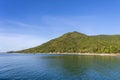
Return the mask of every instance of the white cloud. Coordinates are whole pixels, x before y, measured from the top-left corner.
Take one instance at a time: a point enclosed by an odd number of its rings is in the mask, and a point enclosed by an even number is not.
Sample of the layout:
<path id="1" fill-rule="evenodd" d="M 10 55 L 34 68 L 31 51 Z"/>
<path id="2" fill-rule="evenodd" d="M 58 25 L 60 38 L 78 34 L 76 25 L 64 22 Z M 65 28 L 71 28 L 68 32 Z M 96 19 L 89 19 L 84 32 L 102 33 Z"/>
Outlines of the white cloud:
<path id="1" fill-rule="evenodd" d="M 1 31 L 14 32 L 18 32 L 18 33 L 30 31 L 34 31 L 35 33 L 35 30 L 41 30 L 41 26 L 38 26 L 34 24 L 35 25 L 33 25 L 29 23 L 27 23 L 20 21 L 12 20 L 6 19 L 4 20 L 0 20 L 0 29 Z"/>
<path id="2" fill-rule="evenodd" d="M 11 20 L 7 20 L 8 23 L 13 24 L 20 25 L 18 26 L 25 27 L 31 27 L 31 25 L 23 23 L 24 22 L 20 22 Z"/>
<path id="3" fill-rule="evenodd" d="M 16 25 L 20 27 L 29 28 L 33 28 L 34 26 L 34 29 L 39 29 L 39 26 L 34 25 L 22 22 L 18 21 L 10 20 L 6 19 L 8 20 L 3 21 L 10 24 Z"/>
<path id="4" fill-rule="evenodd" d="M 33 23 L 35 22 L 39 24 L 36 27 L 36 24 L 26 23 L 24 22 L 12 20 L 1 20 L 0 23 L 0 51 L 3 51 L 16 50 L 28 48 L 39 45 L 40 44 L 48 40 L 52 39 L 61 35 L 64 33 L 72 31 L 78 31 L 87 34 L 91 35 L 105 33 L 119 33 L 119 26 L 119 20 L 117 20 L 118 22 L 110 23 L 105 21 L 109 20 L 105 18 L 106 17 L 100 18 L 96 16 L 43 16 L 43 17 L 36 21 L 36 20 L 33 20 Z M 106 29 L 110 28 L 108 27 L 111 26 L 111 30 L 104 31 Z M 118 26 L 115 30 L 114 27 L 115 25 Z M 39 34 L 42 37 L 40 38 L 39 39 Z M 105 19 L 107 20 L 104 20 Z M 41 23 L 43 24 L 40 24 Z M 117 23 L 117 25 L 116 24 Z"/>
<path id="5" fill-rule="evenodd" d="M 40 45 L 41 44 L 47 40 L 33 36 L 29 35 L 13 34 L 3 34 L 1 35 L 0 36 L 0 52 L 9 51 L 19 50 L 28 48 Z"/>

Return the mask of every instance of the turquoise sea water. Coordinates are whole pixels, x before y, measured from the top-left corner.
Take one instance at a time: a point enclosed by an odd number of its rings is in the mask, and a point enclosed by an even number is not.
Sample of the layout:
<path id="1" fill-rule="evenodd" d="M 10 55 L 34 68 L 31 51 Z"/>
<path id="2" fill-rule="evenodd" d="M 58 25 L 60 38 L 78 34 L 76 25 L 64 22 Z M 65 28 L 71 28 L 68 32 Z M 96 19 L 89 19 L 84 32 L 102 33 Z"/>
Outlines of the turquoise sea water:
<path id="1" fill-rule="evenodd" d="M 77 55 L 53 54 L 13 54 L 1 53 L 0 56 L 0 80 L 120 80 L 120 56 L 93 56 Z"/>

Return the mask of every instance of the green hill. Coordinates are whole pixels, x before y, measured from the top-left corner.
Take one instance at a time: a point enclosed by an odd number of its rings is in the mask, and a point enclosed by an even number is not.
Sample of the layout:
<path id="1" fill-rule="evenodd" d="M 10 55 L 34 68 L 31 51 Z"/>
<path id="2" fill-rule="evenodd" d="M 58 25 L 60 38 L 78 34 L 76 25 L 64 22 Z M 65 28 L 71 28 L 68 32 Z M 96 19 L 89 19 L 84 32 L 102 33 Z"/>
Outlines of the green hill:
<path id="1" fill-rule="evenodd" d="M 120 35 L 104 35 L 90 36 L 77 32 L 70 32 L 68 33 L 67 33 L 60 37 L 49 41 L 39 46 L 32 48 L 24 50 L 18 51 L 16 52 L 23 53 L 120 53 Z"/>

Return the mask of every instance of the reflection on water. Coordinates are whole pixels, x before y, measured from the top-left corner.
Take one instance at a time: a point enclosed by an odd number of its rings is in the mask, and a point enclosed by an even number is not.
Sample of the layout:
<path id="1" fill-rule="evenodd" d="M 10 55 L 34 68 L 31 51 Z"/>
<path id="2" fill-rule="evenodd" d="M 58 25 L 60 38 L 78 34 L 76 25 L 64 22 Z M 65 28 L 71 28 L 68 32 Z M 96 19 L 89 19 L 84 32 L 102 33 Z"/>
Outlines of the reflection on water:
<path id="1" fill-rule="evenodd" d="M 91 56 L 73 55 L 69 55 L 47 54 L 39 54 L 35 55 L 31 54 L 12 54 L 8 56 L 9 55 L 0 54 L 0 80 L 3 79 L 16 80 L 14 79 L 23 80 L 119 80 L 120 76 L 120 57 L 112 56 Z"/>

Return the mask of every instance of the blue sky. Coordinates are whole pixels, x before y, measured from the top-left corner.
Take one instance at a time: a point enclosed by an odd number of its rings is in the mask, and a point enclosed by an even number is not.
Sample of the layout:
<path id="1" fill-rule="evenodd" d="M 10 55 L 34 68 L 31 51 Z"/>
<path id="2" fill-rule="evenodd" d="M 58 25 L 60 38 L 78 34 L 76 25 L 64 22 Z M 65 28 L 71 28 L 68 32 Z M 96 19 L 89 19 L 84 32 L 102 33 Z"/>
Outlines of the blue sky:
<path id="1" fill-rule="evenodd" d="M 120 0 L 0 0 L 0 52 L 4 51 L 25 49 L 31 47 L 36 46 L 45 42 L 49 40 L 57 37 L 67 32 L 76 31 L 90 35 L 107 34 L 120 34 Z"/>

